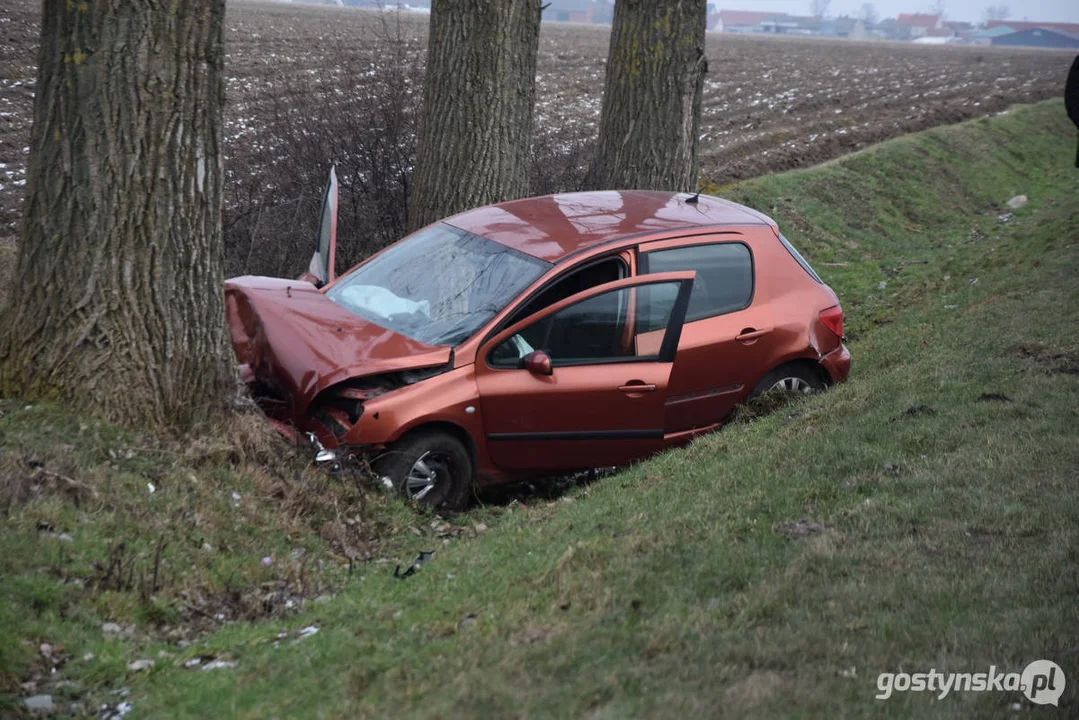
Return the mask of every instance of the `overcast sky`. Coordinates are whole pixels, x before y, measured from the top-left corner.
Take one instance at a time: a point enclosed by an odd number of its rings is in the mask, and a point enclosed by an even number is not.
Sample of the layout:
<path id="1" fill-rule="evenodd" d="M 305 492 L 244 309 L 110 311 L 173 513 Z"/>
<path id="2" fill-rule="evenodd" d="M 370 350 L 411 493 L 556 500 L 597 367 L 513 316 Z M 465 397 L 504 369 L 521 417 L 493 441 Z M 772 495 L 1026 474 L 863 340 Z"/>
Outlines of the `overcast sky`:
<path id="1" fill-rule="evenodd" d="M 982 21 L 986 7 L 992 4 L 1003 4 L 1009 6 L 1012 20 L 1079 22 L 1079 0 L 945 0 L 946 18 L 956 20 Z M 810 13 L 810 0 L 717 0 L 709 0 L 722 9 L 761 10 L 785 12 L 802 15 Z M 893 17 L 902 12 L 927 12 L 932 0 L 875 0 L 873 4 L 880 18 Z M 829 15 L 859 15 L 864 0 L 832 0 L 829 10 Z"/>

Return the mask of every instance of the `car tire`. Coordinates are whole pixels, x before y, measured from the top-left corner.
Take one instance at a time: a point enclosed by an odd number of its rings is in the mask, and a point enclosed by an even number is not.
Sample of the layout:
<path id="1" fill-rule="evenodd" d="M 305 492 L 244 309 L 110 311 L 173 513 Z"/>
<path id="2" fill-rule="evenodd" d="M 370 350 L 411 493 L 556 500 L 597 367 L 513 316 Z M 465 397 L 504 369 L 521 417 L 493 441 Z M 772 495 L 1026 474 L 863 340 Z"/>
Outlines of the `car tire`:
<path id="1" fill-rule="evenodd" d="M 428 505 L 436 510 L 461 511 L 467 506 L 473 483 L 473 465 L 470 453 L 462 442 L 447 432 L 436 430 L 420 430 L 406 435 L 387 449 L 372 465 L 379 478 L 387 478 L 394 488 L 408 500 Z"/>
<path id="2" fill-rule="evenodd" d="M 825 390 L 826 386 L 820 375 L 804 363 L 791 363 L 775 368 L 764 376 L 750 395 L 749 401 L 771 390 L 784 391 L 808 395 Z"/>

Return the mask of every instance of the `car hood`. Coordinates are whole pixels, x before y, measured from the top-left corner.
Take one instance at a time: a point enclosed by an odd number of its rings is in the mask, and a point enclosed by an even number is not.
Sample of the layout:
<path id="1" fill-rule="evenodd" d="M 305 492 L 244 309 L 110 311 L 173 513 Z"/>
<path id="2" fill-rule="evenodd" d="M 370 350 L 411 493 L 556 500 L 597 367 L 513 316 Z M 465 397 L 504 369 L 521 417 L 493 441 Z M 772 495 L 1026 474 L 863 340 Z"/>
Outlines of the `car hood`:
<path id="1" fill-rule="evenodd" d="M 351 378 L 448 364 L 452 358 L 452 348 L 422 343 L 366 320 L 337 305 L 311 284 L 301 281 L 251 276 L 244 276 L 225 281 L 226 310 L 231 341 L 239 362 L 248 365 L 256 378 L 277 386 L 288 394 L 295 415 L 302 415 L 317 395 L 326 388 Z"/>

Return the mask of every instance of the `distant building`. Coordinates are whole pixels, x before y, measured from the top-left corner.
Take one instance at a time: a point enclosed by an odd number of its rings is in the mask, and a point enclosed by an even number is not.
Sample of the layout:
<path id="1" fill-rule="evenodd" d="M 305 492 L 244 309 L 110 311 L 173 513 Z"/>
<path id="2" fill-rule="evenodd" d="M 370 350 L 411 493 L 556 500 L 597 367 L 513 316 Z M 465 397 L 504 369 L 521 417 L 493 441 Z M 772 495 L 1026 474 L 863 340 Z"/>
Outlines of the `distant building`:
<path id="1" fill-rule="evenodd" d="M 761 34 L 817 36 L 859 39 L 867 39 L 869 35 L 864 22 L 860 19 L 848 17 L 824 17 L 792 15 L 780 12 L 747 11 L 735 10 L 721 10 L 708 16 L 708 30 L 732 33 L 757 33 Z"/>
<path id="2" fill-rule="evenodd" d="M 721 10 L 714 16 L 714 23 L 708 28 L 721 32 L 762 32 L 761 23 L 777 16 L 785 15 L 785 13 L 764 12 L 758 11 Z"/>
<path id="3" fill-rule="evenodd" d="M 969 41 L 974 44 L 983 45 L 991 45 L 994 38 L 1014 33 L 1014 29 L 1005 25 L 997 25 L 997 26 L 976 31 L 970 34 Z"/>
<path id="4" fill-rule="evenodd" d="M 1006 26 L 1015 31 L 1019 31 L 1037 29 L 1051 29 L 1071 35 L 1079 35 L 1079 23 L 1041 22 L 1002 20 L 991 20 L 986 23 L 986 29 L 993 29 L 1000 26 Z"/>
<path id="5" fill-rule="evenodd" d="M 591 24 L 610 24 L 613 19 L 613 3 L 608 0 L 552 0 L 546 4 L 541 17 L 543 21 L 584 23 Z"/>
<path id="6" fill-rule="evenodd" d="M 930 31 L 942 28 L 941 16 L 934 14 L 918 14 L 900 13 L 896 20 L 895 27 L 895 39 L 902 40 L 912 40 L 929 35 Z"/>
<path id="7" fill-rule="evenodd" d="M 820 33 L 822 22 L 821 18 L 810 16 L 795 16 L 782 13 L 778 13 L 759 23 L 759 28 L 755 31 L 776 34 L 799 35 L 814 35 Z"/>
<path id="8" fill-rule="evenodd" d="M 864 20 L 860 18 L 846 17 L 840 17 L 836 19 L 835 36 L 838 37 L 859 40 L 864 40 L 870 38 L 869 29 Z"/>
<path id="9" fill-rule="evenodd" d="M 1036 27 L 1002 34 L 991 39 L 991 45 L 996 46 L 1010 46 L 1071 49 L 1079 49 L 1079 35 L 1075 35 L 1051 28 L 1045 27 Z"/>

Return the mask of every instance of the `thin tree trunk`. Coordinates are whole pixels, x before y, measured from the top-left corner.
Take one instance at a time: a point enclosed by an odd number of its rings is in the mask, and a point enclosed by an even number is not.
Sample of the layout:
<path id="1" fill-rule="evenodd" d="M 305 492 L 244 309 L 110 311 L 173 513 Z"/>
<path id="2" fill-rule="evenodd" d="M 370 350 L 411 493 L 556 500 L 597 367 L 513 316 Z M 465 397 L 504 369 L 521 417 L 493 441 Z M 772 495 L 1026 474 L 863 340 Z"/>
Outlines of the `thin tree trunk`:
<path id="1" fill-rule="evenodd" d="M 699 131 L 703 78 L 708 66 L 705 56 L 706 0 L 619 0 L 615 6 L 599 132 L 599 146 L 592 174 L 593 188 L 695 191 L 697 186 Z"/>
<path id="2" fill-rule="evenodd" d="M 0 389 L 4 394 L 71 401 L 121 421 L 154 425 L 184 421 L 219 398 L 226 372 L 223 315 L 221 217 L 224 0 L 44 0 L 34 117 L 21 243 L 14 285 L 0 325 Z"/>
<path id="3" fill-rule="evenodd" d="M 541 5 L 540 0 L 433 0 L 423 107 L 409 212 L 409 228 L 414 229 L 471 207 L 522 197 L 528 193 L 530 147 Z"/>

